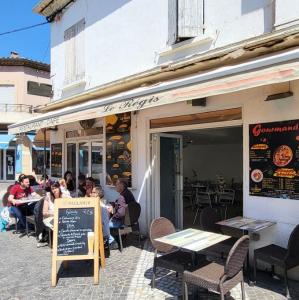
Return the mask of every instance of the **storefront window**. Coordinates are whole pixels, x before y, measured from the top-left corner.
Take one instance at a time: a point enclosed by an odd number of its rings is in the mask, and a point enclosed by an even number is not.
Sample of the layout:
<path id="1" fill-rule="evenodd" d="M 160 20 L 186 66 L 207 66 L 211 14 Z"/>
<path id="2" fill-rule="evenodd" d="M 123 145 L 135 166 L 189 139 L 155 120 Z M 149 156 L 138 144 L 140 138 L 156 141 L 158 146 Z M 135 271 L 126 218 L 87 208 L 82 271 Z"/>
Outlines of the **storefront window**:
<path id="1" fill-rule="evenodd" d="M 67 146 L 67 171 L 73 172 L 72 173 L 75 178 L 76 170 L 76 144 L 74 143 L 68 143 Z"/>
<path id="2" fill-rule="evenodd" d="M 102 172 L 103 167 L 102 162 L 102 158 L 103 146 L 102 142 L 92 142 L 91 145 L 91 175 L 96 181 L 96 183 L 100 183 L 100 179 Z"/>
<path id="3" fill-rule="evenodd" d="M 79 175 L 84 174 L 82 175 L 88 176 L 89 170 L 88 172 L 89 162 L 89 156 L 88 154 L 89 146 L 88 142 L 83 142 L 85 143 L 79 143 Z"/>
<path id="4" fill-rule="evenodd" d="M 44 150 L 38 150 L 32 149 L 32 170 L 35 170 L 35 173 L 41 175 L 45 172 L 43 170 L 44 166 Z M 50 151 L 48 150 L 46 150 L 46 170 L 47 174 L 50 167 Z"/>
<path id="5" fill-rule="evenodd" d="M 7 149 L 6 152 L 6 179 L 9 180 L 14 180 L 15 178 L 15 150 L 13 149 Z"/>
<path id="6" fill-rule="evenodd" d="M 127 180 L 129 186 L 131 186 L 132 177 L 131 170 L 131 153 L 132 149 L 131 138 L 131 113 L 124 113 L 106 117 L 106 184 L 111 185 L 115 185 L 117 179 L 122 178 Z"/>
<path id="7" fill-rule="evenodd" d="M 3 167 L 3 151 L 4 150 L 0 149 L 0 180 L 3 180 L 4 178 L 3 169 L 2 165 Z"/>

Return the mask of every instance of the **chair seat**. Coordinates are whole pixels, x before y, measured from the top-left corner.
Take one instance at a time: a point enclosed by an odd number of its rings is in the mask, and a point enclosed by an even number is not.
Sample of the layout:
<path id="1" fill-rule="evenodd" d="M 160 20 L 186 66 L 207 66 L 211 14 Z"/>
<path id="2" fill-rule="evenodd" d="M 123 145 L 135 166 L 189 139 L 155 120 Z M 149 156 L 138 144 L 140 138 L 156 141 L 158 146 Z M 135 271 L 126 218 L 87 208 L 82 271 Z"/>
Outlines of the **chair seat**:
<path id="1" fill-rule="evenodd" d="M 219 291 L 219 287 L 220 279 L 223 276 L 224 272 L 224 266 L 220 264 L 213 262 L 212 263 L 206 262 L 205 265 L 198 269 L 192 272 L 184 272 L 185 280 L 188 284 L 189 283 L 200 286 L 207 289 L 211 289 L 215 291 Z"/>
<path id="2" fill-rule="evenodd" d="M 33 215 L 29 215 L 31 216 L 26 216 L 27 223 L 28 222 L 32 224 L 35 224 L 35 216 Z"/>
<path id="3" fill-rule="evenodd" d="M 266 246 L 255 250 L 254 253 L 256 259 L 260 259 L 271 264 L 280 265 L 280 266 L 284 266 L 284 261 L 287 253 L 287 249 L 281 247 L 273 244 Z"/>
<path id="4" fill-rule="evenodd" d="M 177 272 L 182 273 L 186 270 L 192 270 L 194 269 L 193 258 L 191 253 L 178 250 L 155 258 L 155 263 L 157 267 L 161 267 L 172 270 Z"/>

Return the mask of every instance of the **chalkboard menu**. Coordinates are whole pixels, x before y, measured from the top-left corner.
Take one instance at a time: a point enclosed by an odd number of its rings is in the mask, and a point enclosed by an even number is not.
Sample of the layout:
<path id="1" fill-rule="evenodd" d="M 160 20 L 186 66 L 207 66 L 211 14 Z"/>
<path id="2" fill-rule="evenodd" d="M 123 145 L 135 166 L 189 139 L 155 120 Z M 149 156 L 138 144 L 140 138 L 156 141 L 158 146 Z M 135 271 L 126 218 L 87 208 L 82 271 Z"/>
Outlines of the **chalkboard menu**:
<path id="1" fill-rule="evenodd" d="M 101 267 L 105 267 L 104 241 L 102 229 L 102 224 L 99 203 L 99 198 L 93 197 L 86 198 L 60 198 L 55 201 L 54 214 L 53 243 L 51 277 L 51 281 L 53 288 L 57 283 L 57 261 L 84 260 L 89 259 L 93 261 L 94 284 L 98 284 L 99 280 L 99 259 L 101 263 Z"/>
<path id="2" fill-rule="evenodd" d="M 250 167 L 249 171 L 250 189 L 250 195 L 268 197 L 291 199 L 299 199 L 299 120 L 286 121 L 266 123 L 253 124 L 249 126 L 249 157 Z"/>
<path id="3" fill-rule="evenodd" d="M 129 187 L 131 184 L 132 179 L 131 168 L 131 154 L 132 150 L 131 135 L 130 133 L 131 129 L 131 113 L 123 113 L 121 114 L 111 115 L 105 118 L 106 120 L 106 165 L 107 185 L 115 185 L 118 178 L 122 178 L 127 179 Z"/>
<path id="4" fill-rule="evenodd" d="M 66 208 L 64 209 L 60 209 L 58 213 L 58 236 L 57 251 L 57 255 L 88 255 L 88 232 L 94 232 L 94 208 Z"/>
<path id="5" fill-rule="evenodd" d="M 56 144 L 51 144 L 51 176 L 54 177 L 61 178 L 62 176 L 62 144 L 60 143 Z"/>

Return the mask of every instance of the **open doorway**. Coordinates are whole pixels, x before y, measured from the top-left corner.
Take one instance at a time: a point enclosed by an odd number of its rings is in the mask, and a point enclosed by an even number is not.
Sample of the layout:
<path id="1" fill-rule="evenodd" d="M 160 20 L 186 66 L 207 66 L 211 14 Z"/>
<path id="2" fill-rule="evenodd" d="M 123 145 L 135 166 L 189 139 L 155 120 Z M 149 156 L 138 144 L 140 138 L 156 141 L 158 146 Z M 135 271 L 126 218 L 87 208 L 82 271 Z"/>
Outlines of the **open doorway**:
<path id="1" fill-rule="evenodd" d="M 200 226 L 199 216 L 202 209 L 207 206 L 211 206 L 216 209 L 223 219 L 233 217 L 238 215 L 242 215 L 243 203 L 243 141 L 242 126 L 235 126 L 233 127 L 227 127 L 176 131 L 175 133 L 156 133 L 152 135 L 153 149 L 153 154 L 157 157 L 155 170 L 153 175 L 154 179 L 155 216 L 163 216 L 169 219 L 175 224 L 177 228 L 195 228 Z"/>

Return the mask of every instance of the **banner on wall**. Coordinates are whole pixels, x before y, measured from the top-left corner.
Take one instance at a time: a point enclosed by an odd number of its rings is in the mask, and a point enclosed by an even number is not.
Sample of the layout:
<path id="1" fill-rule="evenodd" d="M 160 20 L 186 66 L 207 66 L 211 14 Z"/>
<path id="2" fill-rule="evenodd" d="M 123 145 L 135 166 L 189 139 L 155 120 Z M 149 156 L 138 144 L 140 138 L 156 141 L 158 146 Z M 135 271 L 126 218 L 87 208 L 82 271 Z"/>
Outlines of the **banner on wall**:
<path id="1" fill-rule="evenodd" d="M 299 120 L 291 120 L 287 121 L 252 124 L 249 127 L 249 161 L 250 165 L 249 172 L 249 191 L 250 195 L 266 197 L 292 199 L 299 199 Z"/>

